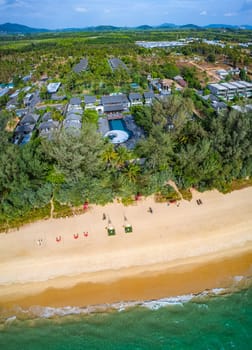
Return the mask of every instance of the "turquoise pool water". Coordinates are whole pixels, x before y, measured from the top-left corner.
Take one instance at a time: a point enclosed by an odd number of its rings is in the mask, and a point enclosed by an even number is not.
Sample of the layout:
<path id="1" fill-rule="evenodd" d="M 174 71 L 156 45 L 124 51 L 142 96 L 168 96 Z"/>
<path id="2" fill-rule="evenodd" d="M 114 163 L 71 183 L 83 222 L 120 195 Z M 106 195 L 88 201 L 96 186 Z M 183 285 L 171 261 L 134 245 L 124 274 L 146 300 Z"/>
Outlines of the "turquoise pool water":
<path id="1" fill-rule="evenodd" d="M 110 131 L 111 130 L 120 130 L 124 131 L 128 133 L 126 126 L 123 120 L 119 119 L 115 119 L 117 120 L 109 120 Z"/>

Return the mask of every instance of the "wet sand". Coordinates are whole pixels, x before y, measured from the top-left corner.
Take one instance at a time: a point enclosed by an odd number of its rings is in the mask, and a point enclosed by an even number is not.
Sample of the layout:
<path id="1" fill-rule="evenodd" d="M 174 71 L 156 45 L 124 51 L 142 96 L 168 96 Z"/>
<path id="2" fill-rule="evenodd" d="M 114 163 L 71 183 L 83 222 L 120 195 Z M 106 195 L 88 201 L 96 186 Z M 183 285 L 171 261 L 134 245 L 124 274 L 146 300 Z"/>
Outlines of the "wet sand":
<path id="1" fill-rule="evenodd" d="M 40 293 L 22 298 L 16 298 L 11 301 L 0 300 L 0 307 L 4 307 L 13 308 L 16 304 L 25 309 L 35 305 L 43 306 L 56 307 L 72 306 L 85 307 L 92 305 L 118 303 L 124 301 L 142 301 L 154 299 L 191 294 L 198 294 L 205 290 L 209 290 L 221 288 L 231 288 L 236 286 L 237 278 L 244 277 L 252 277 L 252 252 L 229 258 L 209 260 L 206 264 L 200 264 L 193 263 L 161 271 L 142 273 L 105 283 L 99 282 L 78 283 L 74 286 L 69 288 L 57 288 L 57 285 L 61 286 L 63 281 L 54 281 L 54 286 L 47 289 Z M 129 275 L 132 272 L 128 271 Z"/>

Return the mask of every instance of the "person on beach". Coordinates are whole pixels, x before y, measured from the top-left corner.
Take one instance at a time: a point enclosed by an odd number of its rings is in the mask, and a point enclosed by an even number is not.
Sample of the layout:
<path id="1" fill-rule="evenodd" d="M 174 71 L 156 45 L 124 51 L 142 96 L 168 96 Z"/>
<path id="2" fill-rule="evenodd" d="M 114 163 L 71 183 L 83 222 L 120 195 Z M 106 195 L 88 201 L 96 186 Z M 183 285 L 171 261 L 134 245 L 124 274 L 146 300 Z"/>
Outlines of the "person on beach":
<path id="1" fill-rule="evenodd" d="M 150 206 L 148 210 L 150 213 L 153 213 L 153 210 Z"/>
<path id="2" fill-rule="evenodd" d="M 106 214 L 104 212 L 102 218 L 104 220 L 106 220 Z"/>

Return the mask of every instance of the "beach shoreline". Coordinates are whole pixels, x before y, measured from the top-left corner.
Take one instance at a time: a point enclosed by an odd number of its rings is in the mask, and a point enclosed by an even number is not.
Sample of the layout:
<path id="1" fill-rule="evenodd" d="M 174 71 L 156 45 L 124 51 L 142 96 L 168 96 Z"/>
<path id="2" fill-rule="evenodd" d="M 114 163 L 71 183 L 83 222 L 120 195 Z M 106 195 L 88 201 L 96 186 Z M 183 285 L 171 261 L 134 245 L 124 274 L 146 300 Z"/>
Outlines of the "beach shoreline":
<path id="1" fill-rule="evenodd" d="M 226 287 L 232 284 L 237 276 L 252 276 L 252 187 L 225 195 L 212 191 L 202 194 L 194 191 L 192 202 L 181 201 L 180 206 L 155 203 L 152 196 L 140 201 L 135 206 L 125 207 L 118 203 L 102 206 L 93 206 L 90 210 L 79 216 L 63 219 L 52 219 L 27 225 L 19 230 L 0 236 L 0 306 L 21 305 L 25 307 L 39 305 L 56 307 L 69 306 L 84 306 L 134 300 L 145 300 L 191 293 L 198 293 L 206 289 Z M 107 236 L 108 218 L 116 231 L 116 236 Z M 132 233 L 124 233 L 125 216 L 134 229 Z M 204 205 L 195 203 L 199 197 Z M 55 241 L 58 236 L 63 239 L 59 242 Z M 107 220 L 102 220 L 105 212 Z M 152 214 L 147 210 L 152 207 Z M 88 232 L 88 236 L 83 235 Z"/>

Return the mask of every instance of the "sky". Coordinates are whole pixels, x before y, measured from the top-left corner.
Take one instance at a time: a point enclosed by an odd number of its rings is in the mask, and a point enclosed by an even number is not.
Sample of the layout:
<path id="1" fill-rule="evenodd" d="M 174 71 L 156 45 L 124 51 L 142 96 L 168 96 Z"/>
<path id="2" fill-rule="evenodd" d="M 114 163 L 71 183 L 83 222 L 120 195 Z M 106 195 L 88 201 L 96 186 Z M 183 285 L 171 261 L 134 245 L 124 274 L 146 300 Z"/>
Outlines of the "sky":
<path id="1" fill-rule="evenodd" d="M 252 25 L 252 0 L 123 0 L 59 0 L 0 0 L 0 24 L 7 22 L 23 24 L 31 27 L 40 28 L 56 29 L 73 27 L 77 28 L 100 25 L 130 26 L 136 26 L 145 24 L 152 25 L 158 25 L 164 23 L 185 24 L 192 23 L 198 25 L 205 25 L 215 23 L 220 24 L 234 24 L 238 25 L 247 24 Z"/>

